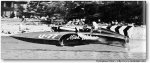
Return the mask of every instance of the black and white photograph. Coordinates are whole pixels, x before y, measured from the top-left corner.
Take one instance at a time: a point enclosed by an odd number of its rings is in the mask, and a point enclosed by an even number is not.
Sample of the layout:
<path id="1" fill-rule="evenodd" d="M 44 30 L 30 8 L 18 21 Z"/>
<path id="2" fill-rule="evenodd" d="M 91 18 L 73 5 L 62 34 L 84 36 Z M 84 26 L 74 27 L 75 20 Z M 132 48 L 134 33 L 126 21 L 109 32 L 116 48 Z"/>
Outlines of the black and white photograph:
<path id="1" fill-rule="evenodd" d="M 99 0 L 85 1 L 77 1 L 73 0 L 67 1 L 62 1 L 40 0 L 36 1 L 28 0 L 22 1 L 17 0 L 11 1 L 1 1 L 1 59 L 6 60 L 32 60 L 36 59 L 40 60 L 56 60 L 54 59 L 61 60 L 94 60 L 98 62 L 115 62 L 113 61 L 122 62 L 145 62 L 147 58 L 147 54 L 146 29 L 146 1 L 104 1 Z"/>

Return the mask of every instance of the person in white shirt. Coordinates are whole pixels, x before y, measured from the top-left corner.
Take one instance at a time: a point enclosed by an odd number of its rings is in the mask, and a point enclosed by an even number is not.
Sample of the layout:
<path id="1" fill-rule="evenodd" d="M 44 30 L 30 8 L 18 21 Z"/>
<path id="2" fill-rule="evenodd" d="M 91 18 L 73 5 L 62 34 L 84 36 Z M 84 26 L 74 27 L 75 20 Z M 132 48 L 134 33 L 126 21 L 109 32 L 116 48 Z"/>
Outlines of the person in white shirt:
<path id="1" fill-rule="evenodd" d="M 96 37 L 92 36 L 92 34 L 94 30 L 98 30 L 98 24 L 94 21 L 93 20 L 92 25 L 90 33 L 90 36 L 85 35 L 81 33 L 78 33 L 79 36 L 85 39 L 94 40 L 98 40 L 99 37 Z M 83 29 L 86 29 L 87 27 L 87 25 L 83 26 Z"/>
<path id="2" fill-rule="evenodd" d="M 98 30 L 98 24 L 94 21 L 92 22 L 94 29 L 94 30 Z"/>

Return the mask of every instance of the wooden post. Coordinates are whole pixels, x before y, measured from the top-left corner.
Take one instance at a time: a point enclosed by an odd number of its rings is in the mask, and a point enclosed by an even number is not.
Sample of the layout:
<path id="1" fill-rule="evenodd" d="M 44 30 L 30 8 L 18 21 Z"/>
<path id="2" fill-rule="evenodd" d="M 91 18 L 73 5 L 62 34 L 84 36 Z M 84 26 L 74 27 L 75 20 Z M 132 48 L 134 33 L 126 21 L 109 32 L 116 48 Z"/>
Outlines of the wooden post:
<path id="1" fill-rule="evenodd" d="M 11 2 L 11 7 L 14 8 L 14 4 L 15 3 Z"/>
<path id="2" fill-rule="evenodd" d="M 4 2 L 3 6 L 6 7 L 6 2 Z"/>

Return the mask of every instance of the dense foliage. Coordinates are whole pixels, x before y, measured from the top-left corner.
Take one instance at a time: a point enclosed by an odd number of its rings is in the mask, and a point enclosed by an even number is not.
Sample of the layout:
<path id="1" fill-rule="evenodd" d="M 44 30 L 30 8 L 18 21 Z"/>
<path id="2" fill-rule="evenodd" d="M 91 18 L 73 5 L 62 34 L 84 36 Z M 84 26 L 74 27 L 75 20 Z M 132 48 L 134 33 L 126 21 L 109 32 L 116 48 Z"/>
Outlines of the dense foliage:
<path id="1" fill-rule="evenodd" d="M 34 12 L 38 14 L 38 13 L 46 16 L 47 15 L 51 17 L 55 14 L 60 14 L 63 19 L 67 21 L 74 19 L 79 19 L 83 18 L 86 19 L 86 22 L 89 23 L 92 21 L 98 21 L 98 19 L 100 19 L 102 23 L 103 22 L 109 23 L 113 21 L 129 23 L 133 23 L 138 24 L 140 25 L 145 23 L 145 22 L 143 23 L 143 19 L 145 18 L 144 15 L 145 9 L 144 11 L 145 7 L 145 2 L 140 1 L 136 2 L 138 1 L 115 1 L 115 2 L 113 1 L 109 3 L 107 1 L 103 4 L 100 4 L 100 1 L 93 2 L 83 1 L 57 1 L 49 2 L 31 1 L 29 5 L 28 3 L 28 12 Z"/>

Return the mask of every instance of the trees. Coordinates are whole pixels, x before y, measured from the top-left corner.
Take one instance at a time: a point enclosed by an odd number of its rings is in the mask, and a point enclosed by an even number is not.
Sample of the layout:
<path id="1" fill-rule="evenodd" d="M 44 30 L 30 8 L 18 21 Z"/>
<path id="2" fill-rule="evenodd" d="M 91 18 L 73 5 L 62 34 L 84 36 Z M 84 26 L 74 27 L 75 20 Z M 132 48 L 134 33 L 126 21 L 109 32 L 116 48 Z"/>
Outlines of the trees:
<path id="1" fill-rule="evenodd" d="M 18 14 L 17 13 L 18 17 L 22 17 L 23 11 L 26 9 L 22 8 L 24 7 L 18 4 L 18 6 L 17 10 Z"/>
<path id="2" fill-rule="evenodd" d="M 65 2 L 58 1 L 57 3 L 57 1 L 53 2 L 44 1 L 40 2 L 42 1 L 31 1 L 28 5 L 27 10 L 28 8 L 28 12 L 34 11 L 34 12 L 43 14 L 51 16 L 52 15 L 56 13 L 59 13 L 63 15 L 65 14 L 65 7 L 64 6 Z"/>
<path id="3" fill-rule="evenodd" d="M 102 21 L 106 22 L 117 21 L 119 22 L 124 21 L 126 23 L 131 23 L 140 24 L 140 26 L 143 22 L 143 20 L 144 16 L 143 18 L 144 12 L 143 10 L 146 8 L 143 8 L 145 4 L 141 1 L 140 0 L 137 4 L 137 1 L 128 1 L 130 2 L 126 1 L 127 2 L 122 1 L 118 2 L 119 1 L 115 2 L 114 3 L 102 6 L 102 12 L 103 10 L 102 14 L 103 16 L 102 17 Z"/>
<path id="4" fill-rule="evenodd" d="M 100 3 L 96 1 L 97 2 L 93 1 L 51 1 L 53 2 L 49 1 L 47 1 L 43 2 L 45 1 L 39 2 L 41 1 L 36 1 L 32 2 L 32 0 L 30 5 L 29 3 L 28 9 L 29 13 L 31 11 L 35 11 L 35 13 L 40 13 L 45 15 L 49 15 L 50 17 L 57 13 L 58 14 L 60 14 L 63 19 L 67 21 L 78 18 L 78 19 L 83 18 L 85 18 L 87 23 L 91 23 L 91 21 L 98 21 L 98 19 L 101 19 L 102 22 L 104 22 L 108 23 L 112 21 L 116 21 L 121 22 L 123 21 L 127 23 L 142 23 L 143 15 L 143 8 L 144 3 L 141 1 L 114 1 L 107 3 L 107 2 L 103 4 Z"/>

